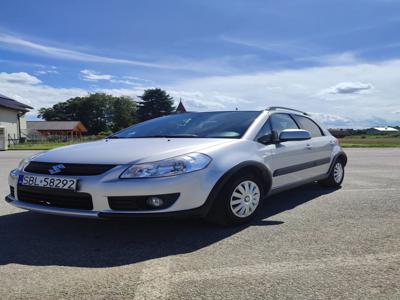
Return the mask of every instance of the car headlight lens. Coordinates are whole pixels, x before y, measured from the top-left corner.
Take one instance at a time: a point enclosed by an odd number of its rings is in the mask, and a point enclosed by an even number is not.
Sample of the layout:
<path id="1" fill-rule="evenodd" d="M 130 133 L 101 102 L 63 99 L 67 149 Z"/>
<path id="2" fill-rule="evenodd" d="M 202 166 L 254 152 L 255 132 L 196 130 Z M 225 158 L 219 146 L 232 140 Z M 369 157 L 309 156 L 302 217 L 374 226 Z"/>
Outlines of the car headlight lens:
<path id="1" fill-rule="evenodd" d="M 17 168 L 17 169 L 21 171 L 30 163 L 31 159 L 32 158 L 24 158 L 26 159 L 22 159 L 19 164 Z"/>
<path id="2" fill-rule="evenodd" d="M 204 154 L 198 153 L 190 153 L 188 154 L 160 161 L 150 163 L 138 164 L 131 166 L 121 174 L 120 178 L 144 178 L 161 177 L 172 176 L 197 171 L 203 169 L 207 167 L 211 161 L 210 157 Z"/>
<path id="3" fill-rule="evenodd" d="M 40 152 L 30 157 L 22 159 L 19 164 L 17 168 L 17 170 L 23 171 L 23 170 L 32 160 L 33 159 L 41 154 L 45 152 L 46 152 L 48 151 L 43 151 L 41 152 Z"/>
<path id="4" fill-rule="evenodd" d="M 26 166 L 30 163 L 31 159 L 32 158 L 25 158 L 20 161 L 18 167 L 10 172 L 10 176 L 15 178 L 18 177 L 20 171 L 23 171 Z"/>

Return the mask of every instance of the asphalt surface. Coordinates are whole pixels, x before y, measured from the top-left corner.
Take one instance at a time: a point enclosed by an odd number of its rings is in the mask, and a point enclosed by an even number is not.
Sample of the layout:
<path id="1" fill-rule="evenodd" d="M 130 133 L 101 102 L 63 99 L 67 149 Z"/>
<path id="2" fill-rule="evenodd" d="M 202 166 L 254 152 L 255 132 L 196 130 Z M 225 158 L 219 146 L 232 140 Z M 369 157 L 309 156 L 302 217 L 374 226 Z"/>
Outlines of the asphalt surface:
<path id="1" fill-rule="evenodd" d="M 197 220 L 158 220 L 100 221 L 50 216 L 19 210 L 0 200 L 0 299 L 16 299 L 20 298 L 47 299 L 63 298 L 96 299 L 400 299 L 400 149 L 348 149 L 349 162 L 343 187 L 338 190 L 327 190 L 314 184 L 274 196 L 264 206 L 258 218 L 250 225 L 234 228 L 216 228 Z M 34 152 L 0 152 L 0 194 L 3 199 L 8 190 L 7 174 L 22 158 Z"/>

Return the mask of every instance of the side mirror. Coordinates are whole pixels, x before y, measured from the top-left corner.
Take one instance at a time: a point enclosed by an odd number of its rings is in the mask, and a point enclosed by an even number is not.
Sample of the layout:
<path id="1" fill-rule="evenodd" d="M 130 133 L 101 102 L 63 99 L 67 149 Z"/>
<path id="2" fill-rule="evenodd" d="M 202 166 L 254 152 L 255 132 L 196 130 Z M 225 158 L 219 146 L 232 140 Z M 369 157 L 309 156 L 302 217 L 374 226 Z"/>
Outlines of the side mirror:
<path id="1" fill-rule="evenodd" d="M 264 135 L 258 138 L 257 141 L 262 144 L 267 144 L 272 143 L 273 139 L 272 140 L 272 135 L 270 134 L 266 134 L 268 135 Z"/>
<path id="2" fill-rule="evenodd" d="M 279 140 L 280 142 L 291 141 L 298 141 L 311 139 L 311 135 L 309 131 L 300 129 L 284 129 L 279 135 Z"/>

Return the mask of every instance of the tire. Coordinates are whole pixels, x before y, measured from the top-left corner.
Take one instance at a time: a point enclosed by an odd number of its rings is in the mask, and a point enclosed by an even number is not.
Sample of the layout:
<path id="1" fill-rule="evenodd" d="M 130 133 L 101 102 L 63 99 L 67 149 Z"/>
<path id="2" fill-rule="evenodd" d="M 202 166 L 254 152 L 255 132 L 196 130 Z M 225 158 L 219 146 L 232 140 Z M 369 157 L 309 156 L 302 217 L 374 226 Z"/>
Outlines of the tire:
<path id="1" fill-rule="evenodd" d="M 249 173 L 243 173 L 245 174 L 236 175 L 226 183 L 222 190 L 216 198 L 210 211 L 206 218 L 209 221 L 213 223 L 225 226 L 242 224 L 250 221 L 255 216 L 262 205 L 263 186 L 261 180 Z"/>
<path id="2" fill-rule="evenodd" d="M 328 187 L 340 187 L 343 181 L 345 173 L 345 168 L 344 164 L 342 160 L 338 159 L 339 160 L 336 160 L 329 174 L 327 179 L 318 182 L 323 186 Z"/>

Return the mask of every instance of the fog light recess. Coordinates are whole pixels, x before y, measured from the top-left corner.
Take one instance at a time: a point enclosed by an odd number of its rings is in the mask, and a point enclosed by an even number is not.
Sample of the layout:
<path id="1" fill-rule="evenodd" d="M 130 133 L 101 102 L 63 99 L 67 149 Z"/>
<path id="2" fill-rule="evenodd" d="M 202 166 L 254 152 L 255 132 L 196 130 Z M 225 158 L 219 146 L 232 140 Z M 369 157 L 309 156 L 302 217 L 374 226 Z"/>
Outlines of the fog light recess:
<path id="1" fill-rule="evenodd" d="M 146 204 L 152 207 L 157 208 L 163 206 L 164 202 L 161 198 L 154 196 L 152 196 L 148 198 L 147 197 Z"/>

